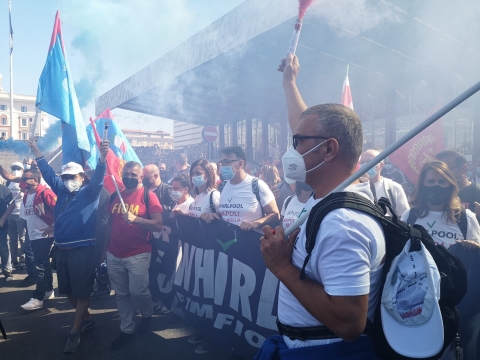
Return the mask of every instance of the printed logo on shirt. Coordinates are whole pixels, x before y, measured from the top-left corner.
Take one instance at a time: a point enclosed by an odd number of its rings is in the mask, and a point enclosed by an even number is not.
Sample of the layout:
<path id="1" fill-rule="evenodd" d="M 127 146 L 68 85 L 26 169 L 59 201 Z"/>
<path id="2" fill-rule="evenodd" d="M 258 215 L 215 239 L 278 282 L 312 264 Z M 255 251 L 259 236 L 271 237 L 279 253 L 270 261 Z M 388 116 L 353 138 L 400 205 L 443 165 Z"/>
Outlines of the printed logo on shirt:
<path id="1" fill-rule="evenodd" d="M 139 205 L 130 204 L 125 203 L 125 205 L 126 209 L 134 215 L 138 215 L 139 211 Z M 124 212 L 122 205 L 119 203 L 115 203 L 113 206 L 112 210 L 112 214 L 116 213 L 119 214 L 124 214 L 127 212 Z"/>

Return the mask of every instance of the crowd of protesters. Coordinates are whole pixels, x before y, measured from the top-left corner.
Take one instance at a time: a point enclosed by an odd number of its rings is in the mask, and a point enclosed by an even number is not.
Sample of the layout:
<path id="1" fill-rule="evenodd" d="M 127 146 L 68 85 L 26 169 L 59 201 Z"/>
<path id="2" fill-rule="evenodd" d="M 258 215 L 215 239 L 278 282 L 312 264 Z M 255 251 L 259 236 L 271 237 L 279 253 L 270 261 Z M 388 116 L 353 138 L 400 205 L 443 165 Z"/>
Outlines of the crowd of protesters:
<path id="1" fill-rule="evenodd" d="M 82 333 L 96 326 L 96 321 L 89 311 L 90 298 L 97 293 L 110 294 L 110 289 L 95 283 L 95 269 L 105 263 L 111 287 L 114 291 L 120 320 L 120 333 L 109 346 L 114 351 L 133 341 L 136 326 L 133 315 L 140 313 L 139 334 L 150 332 L 151 317 L 154 311 L 169 312 L 168 305 L 162 304 L 152 282 L 156 281 L 149 271 L 158 240 L 164 230 L 162 216 L 192 216 L 209 223 L 217 219 L 236 225 L 244 231 L 264 231 L 259 246 L 267 267 L 280 281 L 278 315 L 279 329 L 326 327 L 333 334 L 304 341 L 294 336 L 284 336 L 266 340 L 257 357 L 266 360 L 273 350 L 315 352 L 319 359 L 350 358 L 331 355 L 340 353 L 357 354 L 362 359 L 376 359 L 370 337 L 362 335 L 367 319 L 373 320 L 374 310 L 380 296 L 379 292 L 385 247 L 384 235 L 378 222 L 368 215 L 345 209 L 333 210 L 317 235 L 316 248 L 305 267 L 306 225 L 296 230 L 286 242 L 284 232 L 307 208 L 311 208 L 356 170 L 357 166 L 367 163 L 380 153 L 370 148 L 362 153 L 362 126 L 357 114 L 342 105 L 328 104 L 307 107 L 296 86 L 296 77 L 300 68 L 296 57 L 290 56 L 281 63 L 293 142 L 281 160 L 266 157 L 255 177 L 250 174 L 245 153 L 240 146 L 222 148 L 219 163 L 198 158 L 190 165 L 186 154 L 176 154 L 173 165 L 160 162 L 144 166 L 134 162 L 127 162 L 122 169 L 123 189 L 119 195 L 106 193 L 103 186 L 109 142 L 101 143 L 99 166 L 87 175 L 80 164 L 70 163 L 63 166 L 58 177 L 49 165 L 32 139 L 29 144 L 37 158 L 31 164 L 13 162 L 10 173 L 0 167 L 0 172 L 8 185 L 0 185 L 0 255 L 2 272 L 7 282 L 14 280 L 13 267 L 26 267 L 28 275 L 19 286 L 36 285 L 30 300 L 20 306 L 27 311 L 43 308 L 43 301 L 54 298 L 52 270 L 49 257 L 53 255 L 58 282 L 58 293 L 66 296 L 75 310 L 74 322 L 68 334 L 64 352 L 71 353 L 78 349 Z M 385 197 L 392 205 L 390 216 L 396 216 L 409 223 L 422 225 L 439 246 L 449 247 L 458 242 L 474 252 L 480 250 L 480 159 L 473 171 L 464 155 L 454 150 L 444 150 L 436 155 L 436 160 L 425 164 L 413 186 L 401 171 L 388 159 L 377 164 L 345 190 L 357 193 L 373 202 Z M 209 329 L 199 329 L 187 342 L 197 345 L 195 353 L 204 354 L 213 349 Z M 299 281 L 303 264 L 308 281 Z"/>

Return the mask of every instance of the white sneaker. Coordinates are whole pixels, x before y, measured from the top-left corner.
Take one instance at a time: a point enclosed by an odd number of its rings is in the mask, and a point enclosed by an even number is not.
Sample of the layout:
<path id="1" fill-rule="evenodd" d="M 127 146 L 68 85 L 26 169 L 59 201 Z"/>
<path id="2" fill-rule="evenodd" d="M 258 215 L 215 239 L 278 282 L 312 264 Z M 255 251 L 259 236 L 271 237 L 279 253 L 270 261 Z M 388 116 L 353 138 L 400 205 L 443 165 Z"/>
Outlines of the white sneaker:
<path id="1" fill-rule="evenodd" d="M 45 293 L 44 300 L 51 299 L 55 298 L 54 291 L 55 290 L 50 290 L 52 291 L 46 291 Z"/>
<path id="2" fill-rule="evenodd" d="M 43 301 L 38 300 L 33 298 L 32 298 L 25 304 L 20 306 L 25 310 L 34 310 L 39 309 L 43 307 Z"/>

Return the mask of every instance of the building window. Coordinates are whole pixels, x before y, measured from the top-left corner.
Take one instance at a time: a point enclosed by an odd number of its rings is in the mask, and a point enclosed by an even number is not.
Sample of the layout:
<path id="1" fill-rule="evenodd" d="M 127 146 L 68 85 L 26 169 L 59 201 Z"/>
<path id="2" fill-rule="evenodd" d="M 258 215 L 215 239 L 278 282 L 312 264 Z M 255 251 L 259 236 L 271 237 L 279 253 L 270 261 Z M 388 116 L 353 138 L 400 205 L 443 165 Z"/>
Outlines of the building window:
<path id="1" fill-rule="evenodd" d="M 21 112 L 27 112 L 27 107 L 25 106 L 21 106 Z"/>
<path id="2" fill-rule="evenodd" d="M 21 121 L 21 125 L 22 127 L 26 127 L 27 125 L 27 120 L 26 118 L 22 118 Z"/>
<path id="3" fill-rule="evenodd" d="M 5 105 L 0 105 L 0 110 L 7 110 L 7 106 Z"/>
<path id="4" fill-rule="evenodd" d="M 27 140 L 27 133 L 22 133 L 22 140 Z"/>
<path id="5" fill-rule="evenodd" d="M 1 116 L 1 125 L 7 125 L 7 119 L 4 115 L 2 118 Z"/>
<path id="6" fill-rule="evenodd" d="M 6 132 L 1 132 L 1 138 L 2 140 L 6 140 L 7 134 Z"/>

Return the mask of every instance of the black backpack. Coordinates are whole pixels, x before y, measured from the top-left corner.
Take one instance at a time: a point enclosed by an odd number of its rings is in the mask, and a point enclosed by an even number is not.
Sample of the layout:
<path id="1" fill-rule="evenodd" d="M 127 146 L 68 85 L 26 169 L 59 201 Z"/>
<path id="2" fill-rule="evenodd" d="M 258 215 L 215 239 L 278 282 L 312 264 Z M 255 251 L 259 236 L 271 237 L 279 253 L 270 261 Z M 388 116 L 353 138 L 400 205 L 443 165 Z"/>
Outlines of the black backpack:
<path id="1" fill-rule="evenodd" d="M 459 323 L 459 317 L 455 306 L 459 304 L 467 290 L 467 277 L 465 269 L 459 259 L 442 246 L 436 246 L 433 240 L 425 229 L 419 225 L 412 226 L 399 220 L 392 209 L 389 200 L 382 197 L 376 205 L 358 193 L 350 192 L 340 192 L 329 195 L 312 208 L 306 227 L 306 246 L 307 255 L 301 272 L 300 279 L 305 279 L 305 269 L 315 244 L 317 234 L 322 221 L 329 212 L 341 208 L 353 209 L 367 214 L 373 217 L 380 223 L 385 236 L 386 252 L 380 290 L 380 298 L 382 293 L 388 271 L 394 258 L 402 251 L 407 241 L 412 238 L 411 251 L 420 250 L 420 240 L 432 256 L 441 275 L 441 292 L 439 304 L 441 311 L 444 329 L 444 344 L 440 353 L 427 359 L 432 360 L 440 358 L 457 334 Z M 380 308 L 381 302 L 380 299 L 375 312 L 375 319 L 373 323 L 368 320 L 365 331 L 373 340 L 377 355 L 383 359 L 390 360 L 411 359 L 400 355 L 393 350 L 388 343 L 383 332 Z M 392 213 L 392 217 L 385 216 L 387 209 Z"/>

